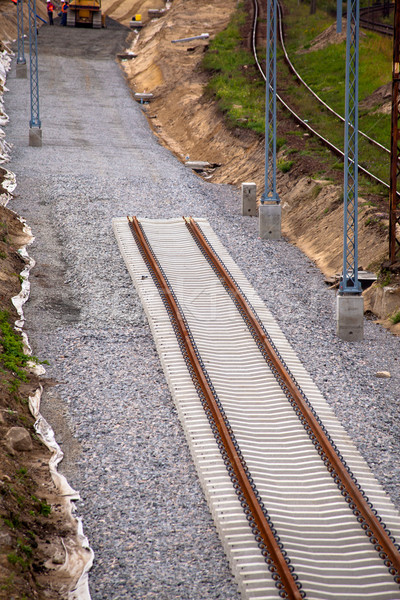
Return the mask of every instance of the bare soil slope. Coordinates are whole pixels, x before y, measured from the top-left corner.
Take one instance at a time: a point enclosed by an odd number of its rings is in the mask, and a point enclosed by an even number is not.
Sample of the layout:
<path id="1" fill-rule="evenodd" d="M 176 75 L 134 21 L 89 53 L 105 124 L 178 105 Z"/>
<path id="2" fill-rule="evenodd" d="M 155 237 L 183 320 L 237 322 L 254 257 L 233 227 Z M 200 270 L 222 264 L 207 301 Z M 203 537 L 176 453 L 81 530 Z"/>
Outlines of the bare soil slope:
<path id="1" fill-rule="evenodd" d="M 246 181 L 257 183 L 258 195 L 262 194 L 264 182 L 264 138 L 246 130 L 228 129 L 223 116 L 213 99 L 206 93 L 207 75 L 201 68 L 202 57 L 208 46 L 208 40 L 194 40 L 188 43 L 171 43 L 177 39 L 207 33 L 212 37 L 227 24 L 236 4 L 235 0 L 221 0 L 211 3 L 206 0 L 175 0 L 163 18 L 152 20 L 132 42 L 131 49 L 138 57 L 123 64 L 128 81 L 134 92 L 153 92 L 154 98 L 148 108 L 149 121 L 159 139 L 181 159 L 199 160 L 220 164 L 208 180 L 212 182 L 227 183 L 237 186 Z M 314 175 L 321 170 L 321 157 L 299 156 L 300 152 L 296 156 L 295 165 L 288 174 L 278 173 L 278 191 L 282 201 L 283 215 L 282 231 L 291 242 L 299 246 L 328 277 L 342 271 L 343 217 L 343 173 L 336 169 L 324 174 L 334 182 L 315 181 Z M 371 201 L 382 204 L 381 199 L 359 197 L 359 264 L 364 268 L 377 269 L 388 253 L 387 231 L 388 207 L 370 208 Z M 297 125 L 285 116 L 279 124 L 279 134 L 298 146 L 299 150 L 308 148 L 310 142 L 308 133 L 301 135 Z M 335 41 L 336 31 L 332 28 L 315 45 Z M 297 140 L 289 134 L 297 128 Z"/>

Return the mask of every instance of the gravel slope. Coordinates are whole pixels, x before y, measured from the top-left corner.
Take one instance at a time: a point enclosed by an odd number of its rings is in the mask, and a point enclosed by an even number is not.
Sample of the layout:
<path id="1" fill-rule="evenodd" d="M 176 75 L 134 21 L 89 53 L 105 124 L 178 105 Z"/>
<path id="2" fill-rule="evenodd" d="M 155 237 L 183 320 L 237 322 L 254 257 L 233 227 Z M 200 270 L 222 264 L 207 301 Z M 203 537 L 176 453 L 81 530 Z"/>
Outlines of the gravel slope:
<path id="1" fill-rule="evenodd" d="M 31 275 L 31 301 L 26 305 L 27 331 L 35 354 L 51 362 L 41 411 L 53 426 L 66 454 L 63 471 L 84 499 L 78 506 L 96 558 L 90 577 L 92 600 L 153 599 L 237 599 L 238 595 L 200 489 L 142 309 L 121 258 L 111 229 L 111 218 L 128 214 L 154 218 L 187 215 L 206 217 L 269 307 L 308 369 L 382 483 L 400 509 L 400 445 L 398 409 L 400 383 L 399 340 L 369 321 L 365 325 L 365 341 L 351 345 L 335 337 L 335 294 L 325 287 L 321 273 L 295 248 L 282 241 L 271 243 L 258 240 L 258 219 L 240 217 L 239 192 L 231 187 L 208 185 L 183 166 L 152 136 L 140 106 L 134 102 L 113 57 L 128 32 L 114 23 L 105 31 L 46 27 L 39 30 L 40 104 L 43 134 L 43 148 L 28 148 L 29 108 L 28 82 L 15 79 L 14 69 L 9 76 L 5 108 L 11 119 L 5 133 L 13 146 L 10 168 L 17 174 L 17 197 L 8 205 L 27 220 L 37 238 L 29 252 L 38 263 Z M 391 379 L 377 379 L 375 373 L 380 370 L 391 371 Z"/>

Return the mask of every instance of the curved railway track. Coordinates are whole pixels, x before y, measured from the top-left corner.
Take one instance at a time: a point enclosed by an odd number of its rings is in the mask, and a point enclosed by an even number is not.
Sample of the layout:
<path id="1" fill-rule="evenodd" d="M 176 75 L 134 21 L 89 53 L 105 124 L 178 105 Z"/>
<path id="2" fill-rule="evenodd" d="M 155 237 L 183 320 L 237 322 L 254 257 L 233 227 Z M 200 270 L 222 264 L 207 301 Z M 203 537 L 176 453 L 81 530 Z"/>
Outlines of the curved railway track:
<path id="1" fill-rule="evenodd" d="M 290 71 L 296 78 L 315 99 L 320 105 L 337 119 L 344 123 L 344 118 L 320 98 L 303 79 L 294 66 L 290 59 L 284 42 L 282 9 L 279 1 L 277 5 L 278 27 L 279 37 L 284 55 L 285 61 Z M 344 159 L 345 155 L 343 151 L 332 143 L 325 137 L 312 127 L 277 93 L 277 99 L 284 108 L 288 111 L 298 124 L 313 136 L 317 138 L 321 143 L 337 156 Z M 253 4 L 253 18 L 251 38 L 251 46 L 253 55 L 258 69 L 265 82 L 266 80 L 266 75 L 258 56 L 257 45 L 258 24 L 260 11 L 259 0 L 252 0 Z M 362 173 L 370 179 L 384 186 L 389 189 L 389 184 L 359 164 L 359 172 Z M 358 134 L 363 137 L 371 144 L 375 146 L 384 152 L 390 154 L 390 150 L 360 130 Z"/>
<path id="2" fill-rule="evenodd" d="M 394 600 L 400 597 L 400 548 L 394 536 L 400 539 L 400 518 L 373 477 L 289 346 L 268 311 L 222 246 L 207 222 L 190 218 L 156 221 L 133 218 L 113 220 L 114 230 L 124 259 L 145 307 L 169 385 L 176 404 L 209 505 L 244 599 L 277 598 L 327 600 Z"/>
<path id="3" fill-rule="evenodd" d="M 363 28 L 371 30 L 379 33 L 385 35 L 393 37 L 393 25 L 382 23 L 374 19 L 371 20 L 371 16 L 375 15 L 377 13 L 383 13 L 386 9 L 388 12 L 388 17 L 394 6 L 394 2 L 386 5 L 380 4 L 360 8 L 360 24 Z"/>

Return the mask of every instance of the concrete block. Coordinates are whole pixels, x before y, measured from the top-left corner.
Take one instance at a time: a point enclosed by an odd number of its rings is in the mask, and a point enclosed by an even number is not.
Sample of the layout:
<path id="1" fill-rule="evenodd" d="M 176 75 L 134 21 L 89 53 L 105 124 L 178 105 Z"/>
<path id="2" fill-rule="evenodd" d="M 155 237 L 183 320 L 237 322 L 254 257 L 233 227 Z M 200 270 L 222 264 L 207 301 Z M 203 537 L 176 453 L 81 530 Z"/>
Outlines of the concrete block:
<path id="1" fill-rule="evenodd" d="M 29 131 L 29 146 L 37 147 L 41 147 L 42 145 L 42 130 L 43 129 L 35 127 L 37 128 L 30 128 Z"/>
<path id="2" fill-rule="evenodd" d="M 27 64 L 25 63 L 17 63 L 16 66 L 16 78 L 21 79 L 26 79 L 27 77 Z"/>
<path id="3" fill-rule="evenodd" d="M 280 203 L 273 202 L 269 203 L 261 203 L 259 207 L 259 232 L 261 239 L 266 239 L 277 240 L 281 238 L 281 207 Z"/>
<path id="4" fill-rule="evenodd" d="M 341 295 L 337 294 L 336 315 L 336 332 L 339 337 L 346 341 L 361 341 L 364 337 L 364 298 L 360 295 Z"/>
<path id="5" fill-rule="evenodd" d="M 246 182 L 241 184 L 242 202 L 242 216 L 258 216 L 257 208 L 256 187 L 255 183 Z"/>

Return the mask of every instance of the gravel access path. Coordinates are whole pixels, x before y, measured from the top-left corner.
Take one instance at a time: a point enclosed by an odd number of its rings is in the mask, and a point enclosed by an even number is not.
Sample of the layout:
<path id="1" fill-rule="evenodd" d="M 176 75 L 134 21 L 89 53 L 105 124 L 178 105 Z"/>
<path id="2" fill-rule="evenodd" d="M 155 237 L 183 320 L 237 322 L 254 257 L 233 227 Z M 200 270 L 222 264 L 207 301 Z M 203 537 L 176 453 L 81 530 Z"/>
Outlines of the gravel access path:
<path id="1" fill-rule="evenodd" d="M 43 148 L 28 147 L 29 113 L 29 81 L 15 79 L 15 64 L 7 79 L 6 110 L 11 120 L 6 129 L 7 140 L 14 145 L 9 167 L 17 176 L 16 198 L 8 205 L 26 219 L 37 239 L 28 250 L 37 263 L 31 274 L 31 299 L 25 307 L 26 329 L 35 355 L 50 362 L 41 412 L 52 425 L 66 457 L 60 468 L 84 499 L 77 506 L 96 558 L 89 580 L 93 600 L 215 600 L 237 600 L 239 596 L 206 506 L 145 317 L 113 236 L 111 218 L 130 214 L 142 217 L 164 218 L 188 215 L 207 218 L 229 251 L 263 298 L 381 482 L 400 509 L 400 445 L 398 409 L 400 384 L 400 341 L 369 321 L 365 325 L 365 341 L 352 344 L 340 341 L 335 335 L 335 294 L 324 285 L 321 273 L 295 248 L 284 242 L 261 242 L 258 238 L 258 219 L 241 217 L 238 190 L 203 182 L 157 142 L 139 105 L 135 102 L 113 57 L 123 46 L 128 31 L 112 22 L 105 31 L 43 26 L 39 35 L 40 108 L 43 133 Z M 391 371 L 391 379 L 378 379 L 375 373 L 382 370 Z"/>

